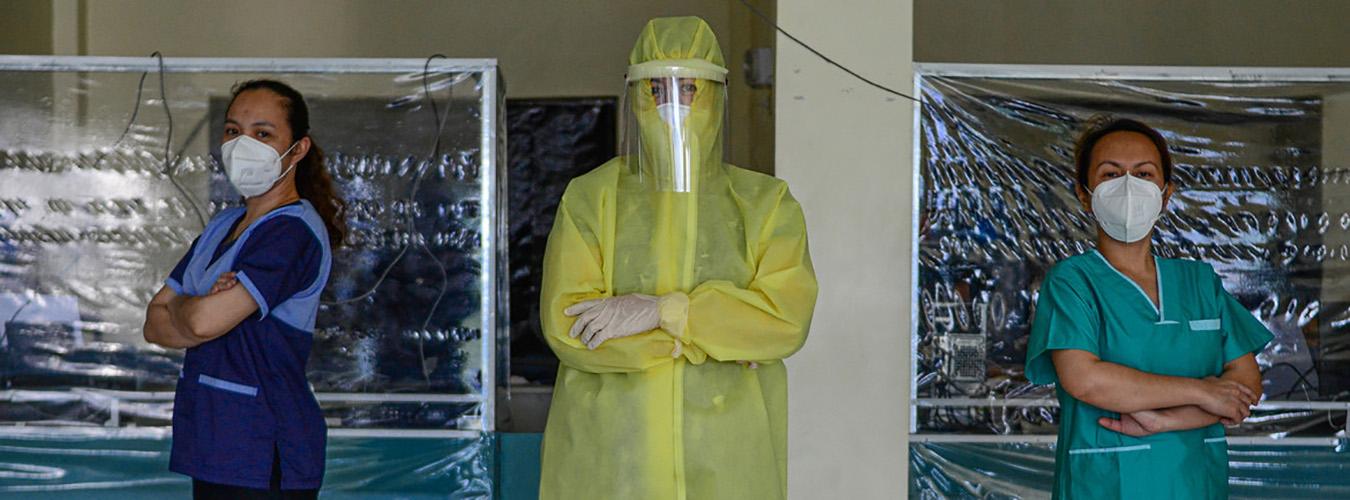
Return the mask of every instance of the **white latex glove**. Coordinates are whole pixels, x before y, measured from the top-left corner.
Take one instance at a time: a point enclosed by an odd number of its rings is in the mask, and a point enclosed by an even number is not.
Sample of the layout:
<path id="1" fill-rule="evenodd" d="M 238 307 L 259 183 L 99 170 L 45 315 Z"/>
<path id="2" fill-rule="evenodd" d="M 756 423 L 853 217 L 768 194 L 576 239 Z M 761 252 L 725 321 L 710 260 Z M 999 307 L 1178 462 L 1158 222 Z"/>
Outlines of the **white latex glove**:
<path id="1" fill-rule="evenodd" d="M 563 314 L 573 317 L 578 317 L 569 333 L 571 337 L 579 339 L 589 349 L 594 350 L 606 340 L 634 335 L 654 330 L 661 326 L 660 297 L 638 294 L 625 295 L 581 302 L 566 309 Z"/>

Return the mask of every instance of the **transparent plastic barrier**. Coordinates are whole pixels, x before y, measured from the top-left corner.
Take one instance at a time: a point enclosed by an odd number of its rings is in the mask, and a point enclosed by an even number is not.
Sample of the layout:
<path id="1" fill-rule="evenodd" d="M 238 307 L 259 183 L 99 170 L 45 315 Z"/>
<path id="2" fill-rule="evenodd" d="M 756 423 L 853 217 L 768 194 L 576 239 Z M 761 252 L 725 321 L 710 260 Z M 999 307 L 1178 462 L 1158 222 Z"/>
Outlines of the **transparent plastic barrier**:
<path id="1" fill-rule="evenodd" d="M 1055 451 L 1052 441 L 1048 443 L 969 443 L 953 442 L 912 444 L 910 448 L 910 499 L 971 499 L 1050 498 L 1053 490 Z M 1229 485 L 1231 498 L 1267 499 L 1272 498 L 1350 498 L 1350 475 L 1345 474 L 1346 454 L 1332 447 L 1320 446 L 1289 446 L 1229 445 Z"/>
<path id="2" fill-rule="evenodd" d="M 936 404 L 916 424 L 920 431 L 1020 433 L 1024 423 L 1035 429 L 1043 412 L 1013 415 L 997 422 L 971 413 L 961 399 L 1053 400 L 1050 388 L 1029 386 L 1023 374 L 1027 331 L 1040 278 L 1053 263 L 1093 247 L 1094 227 L 1072 192 L 1072 142 L 1088 118 L 1106 112 L 1139 118 L 1161 129 L 1172 144 L 1178 192 L 1158 226 L 1155 245 L 1162 256 L 1198 259 L 1215 265 L 1229 290 L 1276 334 L 1276 340 L 1259 358 L 1266 377 L 1266 392 L 1270 401 L 1333 401 L 1350 395 L 1350 336 L 1350 280 L 1350 157 L 1341 138 L 1350 134 L 1350 81 L 1249 81 L 1076 77 L 1063 69 L 1060 77 L 921 75 L 918 88 L 925 99 L 919 132 L 922 196 L 917 231 L 919 269 L 917 284 L 916 398 L 934 402 L 957 400 L 949 409 Z"/>
<path id="3" fill-rule="evenodd" d="M 916 244 L 914 369 L 911 431 L 915 436 L 946 435 L 957 439 L 1004 436 L 1053 439 L 1059 420 L 1052 387 L 1029 385 L 1024 373 L 1027 336 L 1041 279 L 1055 262 L 1094 247 L 1095 226 L 1073 192 L 1072 143 L 1092 116 L 1107 114 L 1136 118 L 1157 127 L 1168 139 L 1176 166 L 1173 178 L 1178 190 L 1157 228 L 1153 245 L 1161 256 L 1202 260 L 1215 266 L 1229 291 L 1276 335 L 1259 358 L 1266 398 L 1249 420 L 1228 435 L 1251 440 L 1292 439 L 1323 443 L 1318 446 L 1260 448 L 1272 467 L 1321 467 L 1301 456 L 1337 453 L 1328 443 L 1345 436 L 1350 383 L 1350 69 L 1232 70 L 1209 68 L 1111 68 L 974 65 L 920 65 L 915 85 L 923 100 L 916 127 L 918 209 L 914 226 Z M 1017 468 L 1040 455 L 1004 450 L 967 465 L 939 454 L 966 444 L 915 444 L 915 455 L 930 459 L 914 469 L 917 491 L 959 497 L 930 471 L 946 468 Z M 1037 476 L 991 474 L 977 497 L 1018 496 Z M 1245 456 L 1233 453 L 1234 495 L 1261 496 L 1259 488 L 1287 486 L 1239 474 Z"/>
<path id="4" fill-rule="evenodd" d="M 303 92 L 311 109 L 312 136 L 327 154 L 328 167 L 348 207 L 349 238 L 338 252 L 318 320 L 308 374 L 334 436 L 360 435 L 374 443 L 449 432 L 457 436 L 481 436 L 492 430 L 494 389 L 500 367 L 497 339 L 505 336 L 507 295 L 502 124 L 498 119 L 504 94 L 494 60 L 166 59 L 138 58 L 0 56 L 0 183 L 0 431 L 37 428 L 58 443 L 87 429 L 167 432 L 182 352 L 146 344 L 141 331 L 146 303 L 212 214 L 241 202 L 214 161 L 231 86 L 256 77 L 282 80 Z M 421 467 L 471 468 L 492 458 L 480 445 L 443 449 L 446 444 L 405 453 Z M 35 466 L 5 452 L 4 466 L 20 472 L 0 471 L 0 489 L 26 486 L 22 472 Z M 330 456 L 328 487 L 342 490 L 341 465 Z M 117 468 L 109 463 L 99 480 L 115 488 Z M 404 479 L 389 475 L 386 485 L 427 478 L 413 474 Z M 119 479 L 136 485 L 142 476 L 125 475 Z M 71 481 L 54 480 L 60 490 Z"/>
<path id="5" fill-rule="evenodd" d="M 169 59 L 162 74 L 154 58 L 0 58 L 0 83 L 15 91 L 0 101 L 5 117 L 0 135 L 0 301 L 3 389 L 62 391 L 79 387 L 125 391 L 172 391 L 182 353 L 145 344 L 141 337 L 144 305 L 201 228 L 203 219 L 240 201 L 213 161 L 231 85 L 244 80 L 263 77 L 283 80 L 305 93 L 311 108 L 313 136 L 328 155 L 329 168 L 349 205 L 347 246 L 338 253 L 320 317 L 308 376 L 318 392 L 465 394 L 485 403 L 446 414 L 442 422 L 387 422 L 381 426 L 461 427 L 467 414 L 479 420 L 470 427 L 483 429 L 492 356 L 486 356 L 500 295 L 495 282 L 496 250 L 498 125 L 493 120 L 502 98 L 493 64 L 434 60 L 424 76 L 423 61 Z M 0 399 L 0 421 L 83 421 L 99 413 L 69 406 L 42 408 L 34 400 L 13 413 Z M 440 127 L 428 97 L 438 100 Z"/>

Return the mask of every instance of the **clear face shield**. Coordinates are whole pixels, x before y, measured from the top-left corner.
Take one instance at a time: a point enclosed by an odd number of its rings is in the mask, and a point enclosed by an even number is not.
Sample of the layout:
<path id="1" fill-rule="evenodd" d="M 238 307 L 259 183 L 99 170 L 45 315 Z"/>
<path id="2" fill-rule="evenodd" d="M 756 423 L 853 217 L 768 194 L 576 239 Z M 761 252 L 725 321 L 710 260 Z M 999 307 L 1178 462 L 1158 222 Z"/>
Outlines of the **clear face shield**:
<path id="1" fill-rule="evenodd" d="M 700 67 L 689 67 L 678 61 L 655 61 L 630 67 L 623 106 L 625 110 L 624 139 L 625 154 L 643 186 L 658 192 L 690 193 L 698 190 L 702 178 L 722 167 L 722 137 L 726 99 L 725 70 L 702 61 Z"/>

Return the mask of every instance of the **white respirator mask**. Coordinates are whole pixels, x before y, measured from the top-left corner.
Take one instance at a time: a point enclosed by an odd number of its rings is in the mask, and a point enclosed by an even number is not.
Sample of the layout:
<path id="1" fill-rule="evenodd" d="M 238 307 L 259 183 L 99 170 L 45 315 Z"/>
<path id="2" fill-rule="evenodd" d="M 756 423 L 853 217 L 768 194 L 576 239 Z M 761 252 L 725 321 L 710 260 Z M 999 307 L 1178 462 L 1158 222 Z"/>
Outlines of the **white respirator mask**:
<path id="1" fill-rule="evenodd" d="M 256 197 L 267 192 L 283 177 L 295 167 L 294 163 L 283 172 L 281 168 L 281 159 L 298 145 L 298 141 L 280 155 L 269 145 L 247 136 L 240 136 L 221 145 L 221 157 L 228 179 L 238 192 L 246 198 Z"/>
<path id="2" fill-rule="evenodd" d="M 664 122 L 674 128 L 681 128 L 684 121 L 690 113 L 692 108 L 688 105 L 672 103 L 662 103 L 657 106 L 657 113 Z"/>
<path id="3" fill-rule="evenodd" d="M 1091 194 L 1091 207 L 1099 225 L 1107 235 L 1116 240 L 1126 243 L 1132 243 L 1145 238 L 1161 215 L 1163 192 L 1155 183 L 1126 174 L 1126 175 L 1100 183 Z"/>

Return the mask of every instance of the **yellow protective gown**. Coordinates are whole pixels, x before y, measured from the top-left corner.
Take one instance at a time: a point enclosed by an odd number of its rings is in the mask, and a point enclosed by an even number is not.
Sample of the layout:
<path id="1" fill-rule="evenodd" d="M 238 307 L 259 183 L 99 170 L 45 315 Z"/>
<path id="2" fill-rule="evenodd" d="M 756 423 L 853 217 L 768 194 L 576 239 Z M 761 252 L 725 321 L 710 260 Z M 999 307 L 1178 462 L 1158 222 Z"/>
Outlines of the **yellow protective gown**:
<path id="1" fill-rule="evenodd" d="M 786 497 L 786 374 L 782 360 L 799 349 L 807 336 L 817 291 L 801 209 L 782 181 L 722 163 L 719 141 L 724 94 L 703 91 L 702 83 L 688 120 L 699 129 L 694 192 L 664 192 L 650 188 L 662 155 L 648 151 L 640 169 L 621 156 L 572 181 L 563 196 L 547 246 L 541 302 L 544 336 L 561 361 L 544 439 L 540 497 L 546 499 L 768 499 Z M 684 298 L 663 302 L 661 329 L 607 341 L 591 351 L 568 334 L 574 320 L 562 311 L 581 301 L 633 293 Z M 644 29 L 629 63 L 698 59 L 722 66 L 721 52 L 710 29 L 698 18 L 655 19 Z M 630 102 L 643 130 L 664 126 L 646 101 Z M 757 361 L 757 369 L 738 361 Z"/>

